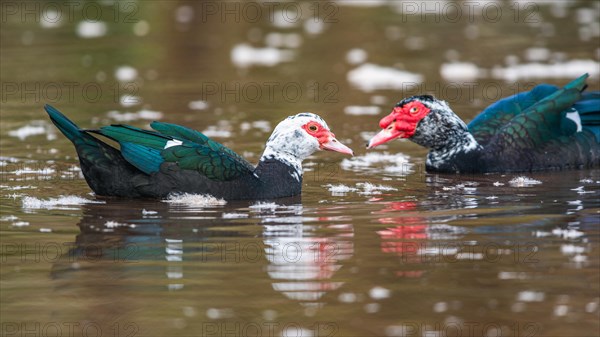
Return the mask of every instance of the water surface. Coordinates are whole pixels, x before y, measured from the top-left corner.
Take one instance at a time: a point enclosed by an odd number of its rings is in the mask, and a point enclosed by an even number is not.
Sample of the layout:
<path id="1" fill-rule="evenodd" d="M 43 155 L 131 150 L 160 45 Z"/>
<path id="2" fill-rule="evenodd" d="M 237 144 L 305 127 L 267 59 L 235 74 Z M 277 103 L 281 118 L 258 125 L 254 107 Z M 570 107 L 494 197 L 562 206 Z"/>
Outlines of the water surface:
<path id="1" fill-rule="evenodd" d="M 363 146 L 395 101 L 415 93 L 430 93 L 445 99 L 467 121 L 495 100 L 544 82 L 562 85 L 584 72 L 591 72 L 590 89 L 598 90 L 599 50 L 598 5 L 593 2 L 486 2 L 476 6 L 472 15 L 450 16 L 457 3 L 441 2 L 433 9 L 404 2 L 371 2 L 377 6 L 359 7 L 360 2 L 274 6 L 258 6 L 262 18 L 252 16 L 253 7 L 231 7 L 228 15 L 220 2 L 153 1 L 149 2 L 98 2 L 102 20 L 89 20 L 94 8 L 78 4 L 70 17 L 64 5 L 53 7 L 50 2 L 31 2 L 35 15 L 23 15 L 23 7 L 5 7 L 1 36 L 2 95 L 0 135 L 2 269 L 0 273 L 2 335 L 19 337 L 32 330 L 38 335 L 139 336 L 589 336 L 599 333 L 599 249 L 600 173 L 596 170 L 528 174 L 448 175 L 424 173 L 425 150 L 408 142 L 395 142 L 368 153 Z M 335 153 L 318 153 L 306 160 L 303 197 L 260 202 L 209 203 L 199 198 L 176 202 L 107 199 L 94 196 L 81 176 L 73 147 L 49 122 L 41 107 L 47 102 L 57 106 L 81 126 L 93 128 L 110 123 L 127 123 L 145 128 L 152 119 L 186 125 L 206 133 L 256 163 L 273 126 L 288 115 L 310 110 L 323 116 L 341 141 L 354 148 L 357 156 L 351 159 Z"/>

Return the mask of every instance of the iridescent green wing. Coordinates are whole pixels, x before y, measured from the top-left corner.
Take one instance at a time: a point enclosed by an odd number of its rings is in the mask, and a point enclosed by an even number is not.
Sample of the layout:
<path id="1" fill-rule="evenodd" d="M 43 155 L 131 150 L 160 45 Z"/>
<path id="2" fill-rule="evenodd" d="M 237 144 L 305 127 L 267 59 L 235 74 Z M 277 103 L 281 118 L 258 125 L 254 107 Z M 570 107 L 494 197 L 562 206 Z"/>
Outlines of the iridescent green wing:
<path id="1" fill-rule="evenodd" d="M 214 141 L 210 141 L 208 145 L 202 145 L 191 143 L 186 143 L 177 146 L 173 146 L 163 150 L 161 153 L 166 162 L 176 162 L 180 168 L 188 170 L 195 170 L 201 173 L 211 180 L 224 181 L 233 180 L 245 174 L 252 174 L 254 168 L 246 160 L 240 160 L 238 155 L 232 156 L 229 149 Z"/>
<path id="2" fill-rule="evenodd" d="M 488 107 L 472 121 L 469 123 L 468 127 L 470 132 L 480 144 L 485 145 L 507 124 L 516 116 L 522 114 L 524 111 L 558 90 L 555 86 L 544 84 L 537 86 L 530 91 L 517 94 L 498 101 Z"/>
<path id="3" fill-rule="evenodd" d="M 174 162 L 182 169 L 198 171 L 211 180 L 224 181 L 232 180 L 247 174 L 252 174 L 254 167 L 249 163 L 230 149 L 210 139 L 199 132 L 175 125 L 155 122 L 152 126 L 159 132 L 141 129 L 126 125 L 115 125 L 107 126 L 95 131 L 116 141 L 121 145 L 121 152 L 124 158 L 143 172 L 149 174 L 160 171 L 160 165 L 164 162 Z"/>
<path id="4" fill-rule="evenodd" d="M 181 140 L 192 142 L 196 144 L 206 146 L 215 151 L 219 152 L 228 157 L 233 161 L 237 162 L 237 165 L 244 167 L 253 172 L 254 166 L 236 153 L 236 152 L 221 144 L 212 140 L 200 132 L 181 126 L 173 124 L 158 122 L 156 121 L 151 123 L 151 127 L 155 130 L 163 134 L 168 135 Z"/>
<path id="5" fill-rule="evenodd" d="M 566 116 L 576 102 L 580 100 L 582 96 L 581 92 L 585 87 L 586 74 L 567 85 L 563 88 L 554 92 L 517 114 L 498 130 L 490 143 L 498 148 L 511 149 L 531 149 L 540 148 L 546 143 L 557 138 L 572 135 L 577 129 L 570 127 L 566 127 L 568 118 Z"/>

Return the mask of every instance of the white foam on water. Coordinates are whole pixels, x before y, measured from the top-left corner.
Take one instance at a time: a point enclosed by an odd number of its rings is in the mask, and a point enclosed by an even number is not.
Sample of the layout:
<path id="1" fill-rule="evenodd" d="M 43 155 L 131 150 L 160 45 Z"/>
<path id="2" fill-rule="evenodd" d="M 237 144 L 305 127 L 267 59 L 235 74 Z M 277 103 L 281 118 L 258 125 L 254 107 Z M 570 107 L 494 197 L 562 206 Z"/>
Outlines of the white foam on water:
<path id="1" fill-rule="evenodd" d="M 48 8 L 43 10 L 40 16 L 40 20 L 39 22 L 41 27 L 48 29 L 60 27 L 62 25 L 63 13 L 55 10 L 55 9 Z"/>
<path id="2" fill-rule="evenodd" d="M 511 65 L 507 67 L 498 67 L 491 70 L 491 77 L 511 82 L 524 79 L 561 78 L 566 78 L 570 79 L 579 77 L 584 73 L 589 73 L 590 77 L 596 77 L 600 76 L 600 63 L 592 60 L 578 59 L 568 61 L 548 64 L 534 62 L 521 64 Z"/>
<path id="3" fill-rule="evenodd" d="M 72 195 L 64 195 L 57 198 L 41 199 L 35 197 L 25 196 L 22 200 L 22 207 L 26 209 L 61 209 L 65 206 L 78 206 L 91 203 L 96 204 L 101 204 L 105 203 L 104 201 L 92 200 L 86 199 L 78 196 Z"/>
<path id="4" fill-rule="evenodd" d="M 56 170 L 52 168 L 33 169 L 28 167 L 25 167 L 25 168 L 13 171 L 12 174 L 19 175 L 29 174 L 44 175 L 50 175 L 56 173 Z"/>
<path id="5" fill-rule="evenodd" d="M 301 23 L 300 14 L 296 11 L 290 7 L 289 10 L 277 10 L 273 11 L 272 21 L 271 22 L 274 27 L 286 29 L 288 28 L 292 28 L 297 26 Z"/>
<path id="6" fill-rule="evenodd" d="M 203 100 L 198 100 L 196 101 L 190 101 L 188 104 L 188 108 L 192 110 L 204 110 L 208 108 L 209 106 L 208 102 L 207 102 Z"/>
<path id="7" fill-rule="evenodd" d="M 525 57 L 528 61 L 533 62 L 542 61 L 546 61 L 550 58 L 551 52 L 548 48 L 536 47 L 532 47 L 525 50 Z"/>
<path id="8" fill-rule="evenodd" d="M 329 184 L 325 185 L 326 186 L 333 196 L 343 196 L 350 192 L 355 192 L 360 191 L 356 188 L 352 187 L 341 184 L 336 185 Z"/>
<path id="9" fill-rule="evenodd" d="M 377 115 L 381 113 L 381 108 L 377 106 L 346 106 L 344 109 L 344 113 L 348 115 Z"/>
<path id="10" fill-rule="evenodd" d="M 117 80 L 123 82 L 128 82 L 132 81 L 136 79 L 138 75 L 138 71 L 133 67 L 126 65 L 124 65 L 117 68 L 114 75 Z"/>
<path id="11" fill-rule="evenodd" d="M 524 272 L 504 271 L 500 271 L 498 274 L 498 278 L 501 279 L 505 280 L 516 279 L 521 279 L 519 280 L 527 279 L 529 278 L 528 274 Z"/>
<path id="12" fill-rule="evenodd" d="M 9 216 L 4 216 L 0 217 L 0 221 L 14 221 L 18 219 L 18 217 L 14 215 L 7 215 Z"/>
<path id="13" fill-rule="evenodd" d="M 301 46 L 303 42 L 301 35 L 296 33 L 288 33 L 270 32 L 265 37 L 265 44 L 270 47 L 279 48 L 283 47 L 288 48 L 297 48 Z"/>
<path id="14" fill-rule="evenodd" d="M 346 53 L 346 60 L 349 64 L 353 64 L 354 65 L 364 63 L 367 59 L 368 55 L 367 52 L 363 49 L 357 48 L 353 48 Z"/>
<path id="15" fill-rule="evenodd" d="M 509 184 L 514 187 L 528 187 L 534 185 L 542 184 L 542 182 L 538 180 L 524 176 L 520 176 L 514 178 L 509 181 Z"/>
<path id="16" fill-rule="evenodd" d="M 117 121 L 122 122 L 128 122 L 142 119 L 145 120 L 158 120 L 163 117 L 163 113 L 158 111 L 154 111 L 145 109 L 143 109 L 136 112 L 124 112 L 122 113 L 116 110 L 110 111 L 107 114 L 108 117 Z"/>
<path id="17" fill-rule="evenodd" d="M 30 136 L 38 135 L 46 133 L 46 128 L 43 122 L 35 121 L 31 123 L 15 130 L 11 130 L 8 132 L 9 136 L 18 138 L 21 140 L 23 140 Z"/>
<path id="18" fill-rule="evenodd" d="M 209 206 L 219 206 L 224 205 L 227 203 L 225 200 L 216 198 L 214 196 L 203 194 L 197 194 L 185 193 L 181 194 L 172 194 L 162 201 L 171 204 L 178 204 L 188 206 L 202 207 Z"/>
<path id="19" fill-rule="evenodd" d="M 380 286 L 375 286 L 369 290 L 369 296 L 373 299 L 378 300 L 382 299 L 389 298 L 392 292 L 388 289 Z"/>
<path id="20" fill-rule="evenodd" d="M 179 23 L 184 24 L 188 24 L 193 20 L 194 16 L 194 8 L 191 6 L 187 5 L 183 5 L 178 7 L 175 9 L 175 20 Z"/>
<path id="21" fill-rule="evenodd" d="M 390 154 L 386 152 L 369 152 L 364 155 L 356 156 L 349 158 L 344 158 L 340 164 L 343 170 L 367 170 L 371 172 L 383 172 L 402 176 L 410 174 L 412 171 L 413 164 L 409 162 L 409 157 L 401 153 Z M 386 165 L 382 168 L 376 166 Z"/>
<path id="22" fill-rule="evenodd" d="M 144 36 L 148 34 L 150 30 L 150 25 L 147 21 L 143 20 L 140 20 L 134 24 L 133 27 L 133 31 L 136 36 Z"/>
<path id="23" fill-rule="evenodd" d="M 76 31 L 77 35 L 82 38 L 96 38 L 101 37 L 107 34 L 108 30 L 108 26 L 104 22 L 100 21 L 81 21 L 77 26 Z"/>
<path id="24" fill-rule="evenodd" d="M 129 227 L 129 224 L 117 222 L 115 221 L 108 221 L 103 225 L 107 228 L 127 227 Z"/>
<path id="25" fill-rule="evenodd" d="M 249 206 L 250 209 L 254 211 L 264 211 L 266 210 L 271 211 L 275 211 L 277 208 L 284 207 L 273 202 L 258 202 L 254 204 Z"/>
<path id="26" fill-rule="evenodd" d="M 443 78 L 448 81 L 457 81 L 461 80 L 465 81 L 470 80 L 474 80 L 482 76 L 483 70 L 477 67 L 474 63 L 466 62 L 455 62 L 453 63 L 445 63 L 441 65 L 440 69 L 440 73 Z"/>
<path id="27" fill-rule="evenodd" d="M 253 66 L 264 66 L 271 67 L 283 62 L 290 61 L 294 58 L 294 52 L 290 50 L 281 49 L 269 47 L 265 48 L 255 48 L 247 44 L 237 44 L 231 51 L 231 60 L 233 64 L 241 68 L 245 68 Z"/>
<path id="28" fill-rule="evenodd" d="M 365 183 L 357 183 L 356 185 L 357 187 L 362 189 L 362 192 L 359 192 L 359 194 L 369 195 L 380 194 L 385 191 L 397 191 L 398 189 L 390 186 L 382 185 L 378 185 L 367 182 L 363 182 Z"/>
<path id="29" fill-rule="evenodd" d="M 581 246 L 577 246 L 572 244 L 564 244 L 562 245 L 561 246 L 561 253 L 564 255 L 572 255 L 584 253 L 586 250 L 586 248 Z"/>
<path id="30" fill-rule="evenodd" d="M 305 32 L 310 35 L 316 35 L 321 34 L 325 30 L 326 26 L 323 20 L 319 18 L 315 17 L 308 19 L 304 22 L 303 27 Z"/>
<path id="31" fill-rule="evenodd" d="M 250 216 L 246 213 L 223 213 L 222 216 L 223 219 L 236 219 L 243 218 L 247 218 Z"/>
<path id="32" fill-rule="evenodd" d="M 227 130 L 218 129 L 216 126 L 209 126 L 209 127 L 202 131 L 202 133 L 208 137 L 212 138 L 213 137 L 228 138 L 232 136 L 232 135 L 231 131 Z"/>
<path id="33" fill-rule="evenodd" d="M 541 292 L 526 290 L 528 291 L 522 291 L 518 293 L 517 298 L 518 301 L 527 302 L 542 302 L 545 298 L 545 293 Z"/>
<path id="34" fill-rule="evenodd" d="M 124 107 L 129 107 L 141 104 L 143 102 L 142 101 L 141 97 L 127 94 L 125 94 L 120 97 L 119 103 Z"/>
<path id="35" fill-rule="evenodd" d="M 347 74 L 347 80 L 354 86 L 360 90 L 367 92 L 384 89 L 405 90 L 411 87 L 422 83 L 424 79 L 423 75 L 397 69 L 389 67 L 385 67 L 369 63 L 365 63 L 358 67 L 349 71 Z"/>
<path id="36" fill-rule="evenodd" d="M 584 235 L 585 235 L 585 233 L 574 229 L 565 229 L 557 228 L 552 230 L 552 234 L 567 239 L 573 239 L 578 238 Z"/>

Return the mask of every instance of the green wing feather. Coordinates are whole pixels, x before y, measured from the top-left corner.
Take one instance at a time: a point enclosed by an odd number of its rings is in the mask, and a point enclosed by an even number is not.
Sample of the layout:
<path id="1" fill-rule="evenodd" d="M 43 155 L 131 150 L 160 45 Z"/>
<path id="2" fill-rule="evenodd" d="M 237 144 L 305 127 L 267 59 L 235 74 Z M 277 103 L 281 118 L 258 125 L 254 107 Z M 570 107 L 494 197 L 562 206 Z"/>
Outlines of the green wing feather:
<path id="1" fill-rule="evenodd" d="M 208 178 L 213 180 L 224 181 L 232 180 L 237 178 L 243 174 L 251 174 L 254 168 L 247 162 L 238 160 L 239 156 L 232 156 L 228 153 L 221 150 L 216 150 L 209 146 L 194 144 L 184 144 L 182 145 L 170 147 L 162 151 L 163 158 L 168 162 L 176 162 L 180 168 L 188 170 L 196 170 L 202 173 Z"/>
<path id="2" fill-rule="evenodd" d="M 496 132 L 497 133 L 490 142 L 495 146 L 500 148 L 527 149 L 541 148 L 546 143 L 557 138 L 571 135 L 576 131 L 572 129 L 567 130 L 562 122 L 565 118 L 566 114 L 575 103 L 582 98 L 581 92 L 585 87 L 585 79 L 588 75 L 584 75 L 559 90 L 557 90 L 513 117 Z"/>
<path id="3" fill-rule="evenodd" d="M 530 91 L 517 94 L 503 99 L 491 105 L 475 118 L 468 126 L 469 130 L 480 144 L 485 144 L 491 140 L 510 120 L 544 98 L 557 91 L 557 87 L 545 84 L 537 86 Z"/>
<path id="4" fill-rule="evenodd" d="M 232 180 L 246 174 L 252 174 L 255 169 L 252 165 L 233 151 L 219 143 L 212 140 L 200 132 L 172 124 L 153 122 L 152 126 L 156 131 L 146 130 L 126 125 L 110 125 L 94 131 L 120 143 L 122 147 L 122 153 L 126 160 L 147 174 L 158 172 L 161 162 L 169 162 L 176 163 L 181 169 L 198 171 L 211 180 L 222 181 Z M 165 148 L 168 141 L 179 140 L 182 144 Z"/>
<path id="5" fill-rule="evenodd" d="M 151 123 L 151 127 L 155 130 L 180 140 L 186 140 L 199 145 L 203 145 L 208 147 L 214 151 L 223 153 L 226 156 L 230 157 L 232 161 L 237 161 L 239 165 L 247 168 L 248 170 L 253 171 L 254 169 L 253 165 L 240 156 L 235 152 L 227 147 L 209 138 L 200 132 L 181 126 L 173 124 L 157 122 L 156 121 Z"/>
<path id="6" fill-rule="evenodd" d="M 106 126 L 101 128 L 97 132 L 120 143 L 126 142 L 141 145 L 155 149 L 163 149 L 168 141 L 172 140 L 173 138 L 154 131 L 146 130 L 127 125 L 118 125 L 114 125 Z"/>

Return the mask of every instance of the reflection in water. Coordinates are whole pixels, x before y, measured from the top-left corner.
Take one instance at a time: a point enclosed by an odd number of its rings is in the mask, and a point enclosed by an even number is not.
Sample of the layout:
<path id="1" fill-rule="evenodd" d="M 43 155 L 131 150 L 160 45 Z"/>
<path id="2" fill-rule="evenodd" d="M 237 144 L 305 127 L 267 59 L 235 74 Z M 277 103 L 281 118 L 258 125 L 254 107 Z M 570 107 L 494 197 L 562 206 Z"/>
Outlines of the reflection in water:
<path id="1" fill-rule="evenodd" d="M 390 225 L 396 225 L 396 226 L 377 231 L 381 239 L 381 252 L 395 254 L 401 257 L 403 264 L 407 264 L 417 268 L 421 261 L 418 254 L 421 243 L 428 238 L 426 230 L 427 228 L 426 218 L 419 216 L 402 216 L 390 217 L 385 213 L 398 212 L 391 215 L 402 215 L 403 211 L 414 213 L 416 210 L 416 203 L 412 202 L 391 202 L 385 204 L 385 208 L 378 212 L 387 216 L 378 218 L 379 223 Z M 423 274 L 423 270 L 398 270 L 395 275 L 402 277 L 419 277 Z"/>
<path id="2" fill-rule="evenodd" d="M 71 249 L 52 267 L 52 277 L 60 282 L 58 287 L 92 302 L 88 309 L 81 312 L 81 316 L 107 315 L 106 323 L 114 322 L 112 317 L 134 313 L 143 303 L 128 303 L 127 295 L 109 303 L 101 300 L 108 292 L 116 291 L 127 293 L 127 288 L 132 287 L 130 291 L 146 294 L 150 291 L 156 296 L 162 296 L 166 293 L 191 291 L 199 297 L 192 306 L 184 307 L 184 313 L 196 312 L 195 306 L 208 306 L 206 313 L 209 320 L 220 319 L 228 320 L 235 316 L 229 306 L 233 303 L 231 297 L 244 279 L 265 280 L 270 286 L 269 292 L 277 291 L 293 302 L 307 308 L 321 308 L 325 303 L 321 298 L 327 293 L 339 289 L 345 282 L 335 281 L 335 275 L 342 267 L 342 261 L 350 259 L 354 255 L 353 226 L 340 222 L 341 217 L 304 217 L 302 205 L 283 206 L 274 204 L 259 204 L 235 209 L 207 209 L 194 213 L 162 203 L 152 203 L 148 211 L 121 201 L 107 201 L 107 204 L 83 204 L 83 215 L 78 225 L 80 230 Z M 206 303 L 194 287 L 201 283 L 208 289 L 216 287 L 210 302 Z M 270 317 L 278 311 L 270 310 L 266 315 Z"/>
<path id="3" fill-rule="evenodd" d="M 286 219 L 291 220 L 289 224 L 265 224 L 263 232 L 266 256 L 270 264 L 267 268 L 268 274 L 275 281 L 271 284 L 275 290 L 281 292 L 288 298 L 299 301 L 304 305 L 320 306 L 319 300 L 326 292 L 338 289 L 344 283 L 332 281 L 333 276 L 342 266 L 339 262 L 352 257 L 354 252 L 352 239 L 353 229 L 350 224 L 334 225 L 322 225 L 327 229 L 335 231 L 332 235 L 324 236 L 317 236 L 314 226 L 304 225 L 302 215 L 297 215 Z M 326 223 L 328 219 L 317 219 Z M 302 213 L 301 208 L 297 214 Z M 271 218 L 266 218 L 268 223 Z"/>

